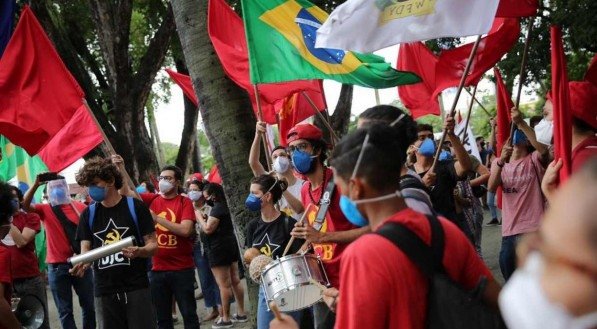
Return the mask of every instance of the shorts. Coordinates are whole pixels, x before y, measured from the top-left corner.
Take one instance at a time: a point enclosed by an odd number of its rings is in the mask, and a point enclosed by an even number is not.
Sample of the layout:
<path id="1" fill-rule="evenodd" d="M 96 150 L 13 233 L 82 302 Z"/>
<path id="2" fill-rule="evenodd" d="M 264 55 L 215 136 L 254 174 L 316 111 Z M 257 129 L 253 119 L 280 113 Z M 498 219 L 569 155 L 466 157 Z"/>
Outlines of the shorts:
<path id="1" fill-rule="evenodd" d="M 216 246 L 209 246 L 207 253 L 209 265 L 211 267 L 228 266 L 240 260 L 240 253 L 237 247 L 236 240 L 232 243 L 219 244 Z"/>

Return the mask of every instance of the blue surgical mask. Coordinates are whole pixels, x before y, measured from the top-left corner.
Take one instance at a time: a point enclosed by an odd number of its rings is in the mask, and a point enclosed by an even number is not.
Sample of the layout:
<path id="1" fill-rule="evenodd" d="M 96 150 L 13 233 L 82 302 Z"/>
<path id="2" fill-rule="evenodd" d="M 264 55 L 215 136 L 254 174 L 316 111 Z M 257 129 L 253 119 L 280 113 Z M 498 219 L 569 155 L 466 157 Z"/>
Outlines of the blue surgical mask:
<path id="1" fill-rule="evenodd" d="M 432 139 L 428 138 L 426 138 L 421 144 L 419 147 L 418 152 L 422 155 L 427 157 L 431 157 L 435 155 L 436 148 L 435 143 Z"/>
<path id="2" fill-rule="evenodd" d="M 137 186 L 136 189 L 137 193 L 141 194 L 142 193 L 147 193 L 147 190 L 145 186 L 141 185 Z"/>
<path id="3" fill-rule="evenodd" d="M 528 139 L 524 133 L 519 129 L 517 129 L 514 131 L 512 143 L 514 145 L 518 145 L 526 143 L 526 142 Z"/>
<path id="4" fill-rule="evenodd" d="M 50 194 L 50 198 L 56 200 L 61 200 L 65 198 L 66 196 L 66 192 L 64 189 L 56 187 L 55 187 L 51 190 Z"/>
<path id="5" fill-rule="evenodd" d="M 19 210 L 20 208 L 19 200 L 17 199 L 12 199 L 11 202 L 13 210 L 13 212 Z"/>
<path id="6" fill-rule="evenodd" d="M 295 150 L 292 154 L 292 161 L 296 170 L 301 174 L 305 174 L 309 173 L 312 169 L 315 156 L 300 150 Z"/>
<path id="7" fill-rule="evenodd" d="M 106 194 L 106 189 L 95 185 L 90 185 L 89 188 L 89 195 L 93 200 L 97 202 L 101 202 L 105 200 Z"/>
<path id="8" fill-rule="evenodd" d="M 259 211 L 261 208 L 262 202 L 261 198 L 252 193 L 250 194 L 249 194 L 245 202 L 246 207 L 250 210 L 253 211 Z"/>
<path id="9" fill-rule="evenodd" d="M 441 161 L 452 160 L 453 158 L 451 153 L 445 150 L 442 150 L 439 157 L 439 161 Z"/>

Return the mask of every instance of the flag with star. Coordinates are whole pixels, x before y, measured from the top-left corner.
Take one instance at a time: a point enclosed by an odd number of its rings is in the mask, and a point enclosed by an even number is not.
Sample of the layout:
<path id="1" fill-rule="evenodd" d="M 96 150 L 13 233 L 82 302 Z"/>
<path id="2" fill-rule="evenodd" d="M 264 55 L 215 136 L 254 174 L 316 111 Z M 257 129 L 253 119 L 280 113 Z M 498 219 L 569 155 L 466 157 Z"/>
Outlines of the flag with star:
<path id="1" fill-rule="evenodd" d="M 371 54 L 363 54 L 337 49 L 315 48 L 317 30 L 328 16 L 323 10 L 305 0 L 242 0 L 243 16 L 249 52 L 250 72 L 251 82 L 255 84 L 310 79 L 329 79 L 348 84 L 358 85 L 371 88 L 387 88 L 395 86 L 420 82 L 420 78 L 413 73 L 396 71 L 382 57 Z"/>

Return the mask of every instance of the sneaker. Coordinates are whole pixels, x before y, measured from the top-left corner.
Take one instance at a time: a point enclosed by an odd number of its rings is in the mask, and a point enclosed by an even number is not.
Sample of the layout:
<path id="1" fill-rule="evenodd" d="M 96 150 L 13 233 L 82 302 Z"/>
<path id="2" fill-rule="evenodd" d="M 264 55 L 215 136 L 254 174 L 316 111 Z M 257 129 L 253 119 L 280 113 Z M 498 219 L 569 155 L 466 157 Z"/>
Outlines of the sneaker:
<path id="1" fill-rule="evenodd" d="M 500 221 L 499 222 L 497 218 L 492 218 L 491 221 L 486 224 L 486 226 L 493 226 L 501 224 Z"/>
<path id="2" fill-rule="evenodd" d="M 233 326 L 233 325 L 232 321 L 225 322 L 221 317 L 219 320 L 215 322 L 212 326 L 213 329 L 226 328 L 232 328 Z"/>
<path id="3" fill-rule="evenodd" d="M 231 322 L 236 323 L 244 323 L 248 321 L 248 319 L 247 315 L 239 316 L 241 315 L 235 314 L 231 317 Z"/>

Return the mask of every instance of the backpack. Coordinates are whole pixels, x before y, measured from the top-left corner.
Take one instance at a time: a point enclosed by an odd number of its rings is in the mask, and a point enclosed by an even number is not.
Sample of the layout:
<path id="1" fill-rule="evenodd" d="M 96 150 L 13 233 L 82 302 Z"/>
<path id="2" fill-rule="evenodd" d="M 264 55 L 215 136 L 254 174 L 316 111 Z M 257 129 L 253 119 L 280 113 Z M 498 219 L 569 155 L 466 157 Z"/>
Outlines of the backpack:
<path id="1" fill-rule="evenodd" d="M 135 237 L 137 240 L 137 246 L 144 246 L 144 241 L 141 235 L 139 227 L 138 220 L 134 205 L 134 199 L 131 197 L 126 197 L 129 210 L 136 228 L 136 233 Z M 90 231 L 92 231 L 93 224 L 95 216 L 97 205 L 96 203 L 92 203 L 89 207 L 89 217 L 88 222 Z"/>
<path id="2" fill-rule="evenodd" d="M 481 297 L 487 283 L 487 278 L 483 278 L 477 288 L 472 291 L 466 291 L 446 274 L 442 263 L 444 251 L 444 231 L 437 217 L 431 216 L 426 216 L 430 223 L 432 235 L 430 247 L 413 232 L 404 225 L 397 223 L 385 223 L 376 233 L 391 241 L 394 245 L 404 252 L 407 256 L 427 277 L 429 281 L 428 303 L 426 323 L 426 327 L 432 329 L 459 329 L 464 328 L 477 329 L 505 329 L 506 327 L 499 313 L 491 309 L 481 301 Z"/>

